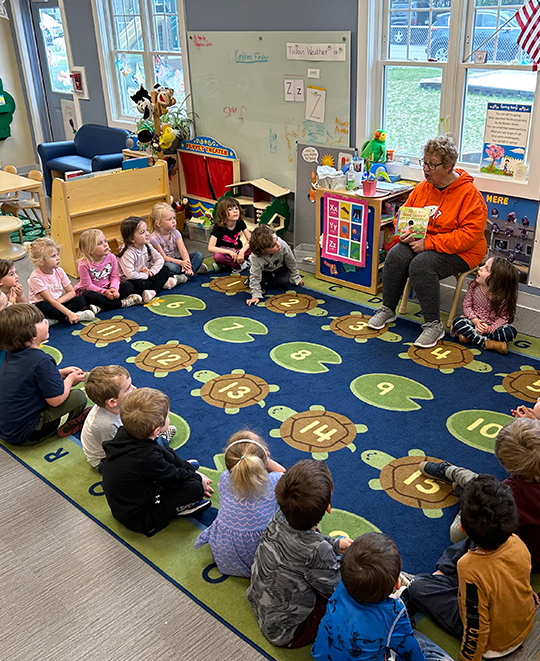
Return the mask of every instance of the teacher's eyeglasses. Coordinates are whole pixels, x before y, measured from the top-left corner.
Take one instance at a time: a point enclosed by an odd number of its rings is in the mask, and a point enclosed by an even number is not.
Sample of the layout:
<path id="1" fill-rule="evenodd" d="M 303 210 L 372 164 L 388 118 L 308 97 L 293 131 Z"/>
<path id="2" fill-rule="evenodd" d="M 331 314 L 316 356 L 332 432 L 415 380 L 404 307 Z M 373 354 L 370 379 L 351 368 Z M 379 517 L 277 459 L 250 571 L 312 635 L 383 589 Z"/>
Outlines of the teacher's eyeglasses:
<path id="1" fill-rule="evenodd" d="M 442 165 L 442 162 L 438 163 L 436 163 L 428 162 L 423 159 L 419 159 L 419 163 L 422 168 L 424 169 L 428 169 L 429 171 L 433 171 L 438 167 Z"/>

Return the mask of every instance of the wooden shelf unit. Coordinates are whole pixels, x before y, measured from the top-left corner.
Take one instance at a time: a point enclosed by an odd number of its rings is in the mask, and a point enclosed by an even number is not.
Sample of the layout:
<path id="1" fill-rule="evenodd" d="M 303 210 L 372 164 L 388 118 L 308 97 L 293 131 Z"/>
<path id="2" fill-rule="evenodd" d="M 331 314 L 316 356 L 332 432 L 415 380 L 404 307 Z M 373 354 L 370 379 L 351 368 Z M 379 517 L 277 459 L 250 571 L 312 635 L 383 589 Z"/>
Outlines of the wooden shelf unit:
<path id="1" fill-rule="evenodd" d="M 62 247 L 60 254 L 62 268 L 72 277 L 78 277 L 77 261 L 78 257 L 78 238 L 85 230 L 95 228 L 101 229 L 108 241 L 121 242 L 120 223 L 129 216 L 140 216 L 147 219 L 155 203 L 169 201 L 169 184 L 166 163 L 159 160 L 154 166 L 148 168 L 109 172 L 86 178 L 76 178 L 66 181 L 59 179 L 53 180 L 52 199 L 51 235 Z"/>

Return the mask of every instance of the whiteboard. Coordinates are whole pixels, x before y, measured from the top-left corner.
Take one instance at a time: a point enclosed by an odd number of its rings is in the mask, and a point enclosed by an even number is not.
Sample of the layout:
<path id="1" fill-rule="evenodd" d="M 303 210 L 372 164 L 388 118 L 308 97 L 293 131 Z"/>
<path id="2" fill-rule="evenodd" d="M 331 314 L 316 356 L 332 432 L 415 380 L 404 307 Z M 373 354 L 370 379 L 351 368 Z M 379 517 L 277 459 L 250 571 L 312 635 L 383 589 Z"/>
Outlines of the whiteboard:
<path id="1" fill-rule="evenodd" d="M 308 32 L 214 32 L 188 32 L 188 48 L 192 98 L 197 134 L 210 136 L 235 151 L 240 159 L 242 180 L 264 177 L 294 191 L 296 162 L 296 142 L 323 145 L 348 147 L 350 142 L 350 31 Z M 306 111 L 312 112 L 313 119 L 306 119 Z M 338 44 L 341 54 L 335 55 Z M 322 113 L 321 99 L 325 99 Z M 313 87 L 320 91 L 314 94 Z"/>

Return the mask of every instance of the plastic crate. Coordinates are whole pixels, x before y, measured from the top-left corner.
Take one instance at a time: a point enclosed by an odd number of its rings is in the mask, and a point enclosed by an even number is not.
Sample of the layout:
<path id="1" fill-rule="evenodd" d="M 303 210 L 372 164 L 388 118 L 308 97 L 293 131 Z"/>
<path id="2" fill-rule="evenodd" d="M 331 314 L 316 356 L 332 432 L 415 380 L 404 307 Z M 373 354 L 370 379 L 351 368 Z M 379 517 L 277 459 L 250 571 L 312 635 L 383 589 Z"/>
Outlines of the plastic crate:
<path id="1" fill-rule="evenodd" d="M 316 269 L 316 246 L 313 244 L 301 244 L 294 248 L 294 252 L 299 269 L 311 273 L 315 273 Z"/>
<path id="2" fill-rule="evenodd" d="M 208 226 L 200 225 L 198 221 L 194 220 L 188 220 L 186 223 L 189 229 L 189 239 L 194 241 L 198 241 L 204 243 L 208 243 L 213 227 L 212 225 Z"/>

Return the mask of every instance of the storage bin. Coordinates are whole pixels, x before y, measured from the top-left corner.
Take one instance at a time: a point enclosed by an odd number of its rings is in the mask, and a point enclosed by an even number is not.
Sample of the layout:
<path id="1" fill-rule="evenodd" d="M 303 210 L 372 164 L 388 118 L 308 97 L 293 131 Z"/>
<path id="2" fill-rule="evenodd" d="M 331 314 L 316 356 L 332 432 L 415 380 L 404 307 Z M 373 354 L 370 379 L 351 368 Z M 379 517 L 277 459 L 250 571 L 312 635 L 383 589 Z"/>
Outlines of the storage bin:
<path id="1" fill-rule="evenodd" d="M 301 244 L 294 248 L 295 257 L 298 264 L 298 269 L 311 273 L 315 273 L 316 269 L 316 246 L 313 244 Z"/>
<path id="2" fill-rule="evenodd" d="M 190 240 L 206 243 L 209 241 L 213 226 L 204 226 L 200 224 L 197 220 L 188 220 L 186 223 L 189 229 L 189 236 Z"/>

